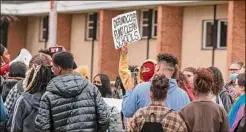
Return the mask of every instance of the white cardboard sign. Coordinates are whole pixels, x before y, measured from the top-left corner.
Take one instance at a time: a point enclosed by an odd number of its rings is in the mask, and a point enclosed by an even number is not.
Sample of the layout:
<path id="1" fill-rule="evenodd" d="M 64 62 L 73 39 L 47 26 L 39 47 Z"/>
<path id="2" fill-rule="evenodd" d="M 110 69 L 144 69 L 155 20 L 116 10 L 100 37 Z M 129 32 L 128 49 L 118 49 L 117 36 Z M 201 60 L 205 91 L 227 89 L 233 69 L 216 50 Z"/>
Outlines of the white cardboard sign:
<path id="1" fill-rule="evenodd" d="M 112 30 L 114 42 L 115 48 L 117 49 L 121 48 L 124 44 L 124 42 L 128 42 L 129 44 L 134 42 L 140 40 L 141 38 L 139 31 L 137 19 L 137 15 L 136 11 L 131 11 L 133 12 L 130 12 L 116 16 L 117 17 L 112 18 Z"/>

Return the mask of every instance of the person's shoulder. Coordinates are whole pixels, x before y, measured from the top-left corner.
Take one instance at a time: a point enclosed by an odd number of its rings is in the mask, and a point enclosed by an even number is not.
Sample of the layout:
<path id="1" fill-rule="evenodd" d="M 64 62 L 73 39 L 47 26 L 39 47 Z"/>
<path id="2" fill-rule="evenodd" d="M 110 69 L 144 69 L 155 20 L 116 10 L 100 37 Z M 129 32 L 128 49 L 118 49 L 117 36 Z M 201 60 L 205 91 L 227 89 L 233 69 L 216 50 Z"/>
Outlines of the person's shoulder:
<path id="1" fill-rule="evenodd" d="M 151 82 L 142 82 L 144 83 L 139 83 L 135 88 L 134 90 L 139 91 L 143 90 L 145 88 L 149 88 L 151 86 Z"/>

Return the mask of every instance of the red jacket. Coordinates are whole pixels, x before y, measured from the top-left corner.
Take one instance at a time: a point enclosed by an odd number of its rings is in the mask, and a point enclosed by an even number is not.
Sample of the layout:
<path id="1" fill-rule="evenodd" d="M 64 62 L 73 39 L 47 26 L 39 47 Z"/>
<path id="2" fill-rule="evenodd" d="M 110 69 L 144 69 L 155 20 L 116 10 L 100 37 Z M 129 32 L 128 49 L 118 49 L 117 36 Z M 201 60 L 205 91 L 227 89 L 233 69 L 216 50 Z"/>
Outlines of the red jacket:
<path id="1" fill-rule="evenodd" d="M 9 72 L 9 64 L 4 64 L 6 65 L 1 66 L 0 75 L 2 76 L 3 75 L 7 75 L 5 74 Z"/>

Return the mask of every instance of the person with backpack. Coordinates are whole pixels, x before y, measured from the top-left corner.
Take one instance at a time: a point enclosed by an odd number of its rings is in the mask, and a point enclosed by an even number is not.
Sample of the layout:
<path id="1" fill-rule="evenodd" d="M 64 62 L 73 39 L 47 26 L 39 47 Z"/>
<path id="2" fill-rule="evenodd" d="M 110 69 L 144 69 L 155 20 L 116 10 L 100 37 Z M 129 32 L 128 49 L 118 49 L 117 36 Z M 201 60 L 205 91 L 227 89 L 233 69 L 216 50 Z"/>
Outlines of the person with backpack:
<path id="1" fill-rule="evenodd" d="M 139 109 L 130 120 L 129 130 L 135 132 L 170 132 L 186 132 L 187 130 L 185 123 L 178 113 L 174 112 L 172 109 L 168 108 L 165 106 L 163 106 L 165 99 L 166 99 L 169 87 L 169 79 L 164 75 L 155 75 L 152 80 L 150 91 L 149 95 L 151 100 L 151 103 L 146 107 Z"/>
<path id="2" fill-rule="evenodd" d="M 202 68 L 198 69 L 194 78 L 194 84 L 195 100 L 189 104 L 187 105 L 179 112 L 181 117 L 185 122 L 188 130 L 190 132 L 225 132 L 229 131 L 228 116 L 225 110 L 217 104 L 212 101 L 211 98 L 210 93 L 212 92 L 213 84 L 213 73 L 207 68 Z"/>
<path id="3" fill-rule="evenodd" d="M 68 52 L 56 52 L 52 57 L 52 71 L 56 77 L 51 80 L 48 85 L 44 94 L 42 95 L 39 107 L 38 113 L 35 120 L 36 127 L 36 131 L 42 131 L 40 132 L 49 131 L 85 131 L 89 132 L 106 131 L 108 128 L 109 119 L 108 117 L 107 106 L 105 102 L 102 97 L 100 92 L 96 86 L 90 83 L 87 79 L 83 77 L 78 73 L 73 72 L 74 58 L 72 54 Z"/>
<path id="4" fill-rule="evenodd" d="M 4 103 L 6 99 L 6 98 L 9 93 L 9 92 L 14 86 L 17 82 L 24 79 L 25 77 L 26 72 L 27 68 L 26 64 L 20 61 L 16 61 L 18 62 L 15 62 L 10 65 L 8 77 L 4 80 L 3 84 L 2 95 Z"/>
<path id="5" fill-rule="evenodd" d="M 155 69 L 155 74 L 158 75 L 165 75 L 168 79 L 169 77 L 169 82 L 170 84 L 168 90 L 168 95 L 163 105 L 174 110 L 174 111 L 178 111 L 182 109 L 186 104 L 190 103 L 190 101 L 189 97 L 186 92 L 182 89 L 178 87 L 176 80 L 178 69 L 178 60 L 174 55 L 166 53 L 162 53 L 157 56 L 158 62 Z M 151 84 L 151 80 L 148 82 L 142 83 L 137 85 L 135 89 L 131 90 L 128 90 L 125 96 L 124 96 L 122 105 L 123 109 L 122 109 L 124 116 L 128 118 L 133 116 L 135 112 L 139 109 L 149 105 L 150 101 L 149 95 Z"/>
<path id="6" fill-rule="evenodd" d="M 224 81 L 221 71 L 216 67 L 210 67 L 208 68 L 212 71 L 213 75 L 213 86 L 212 90 L 213 90 L 212 98 L 213 102 L 217 103 L 218 104 L 224 108 L 227 112 L 228 114 L 231 109 L 232 105 L 232 101 L 233 101 L 231 96 L 228 91 L 224 88 Z"/>
<path id="7" fill-rule="evenodd" d="M 11 132 L 31 132 L 35 131 L 35 119 L 37 115 L 39 107 L 40 100 L 42 95 L 46 90 L 46 87 L 51 79 L 52 79 L 52 75 L 51 66 L 45 65 L 35 65 L 35 66 L 31 68 L 30 74 L 28 79 L 27 82 L 27 87 L 25 91 L 26 92 L 21 93 L 21 96 L 17 99 L 14 110 L 13 117 L 12 121 Z"/>
<path id="8" fill-rule="evenodd" d="M 245 96 L 245 85 L 246 87 L 245 73 L 242 73 L 238 75 L 235 82 L 235 90 L 238 97 L 239 97 L 237 101 L 236 101 L 232 107 L 232 108 L 229 114 L 229 120 L 230 128 L 232 128 L 233 123 L 234 123 L 238 112 L 241 106 L 244 105 L 246 101 L 244 100 L 246 99 Z"/>
<path id="9" fill-rule="evenodd" d="M 109 119 L 110 119 L 109 123 L 109 127 L 107 131 L 110 132 L 118 132 L 123 131 L 121 115 L 120 110 L 121 112 L 121 106 L 122 100 L 120 99 L 116 99 L 112 98 L 113 96 L 112 90 L 110 86 L 110 81 L 108 76 L 104 74 L 97 74 L 94 78 L 93 80 L 93 84 L 98 88 L 101 93 L 102 96 L 107 105 L 107 110 L 109 114 Z"/>

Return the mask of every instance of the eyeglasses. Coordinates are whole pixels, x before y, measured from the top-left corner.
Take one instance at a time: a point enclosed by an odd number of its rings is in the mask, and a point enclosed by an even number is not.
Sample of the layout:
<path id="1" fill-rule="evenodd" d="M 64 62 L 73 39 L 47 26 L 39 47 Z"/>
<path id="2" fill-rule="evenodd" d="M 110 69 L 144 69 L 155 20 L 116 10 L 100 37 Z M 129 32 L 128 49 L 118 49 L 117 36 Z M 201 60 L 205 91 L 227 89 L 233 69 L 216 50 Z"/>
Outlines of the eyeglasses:
<path id="1" fill-rule="evenodd" d="M 237 71 L 241 69 L 239 69 L 229 69 L 229 71 Z"/>

